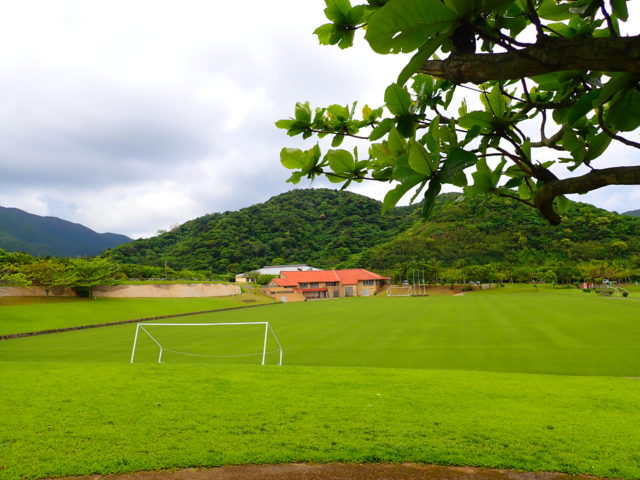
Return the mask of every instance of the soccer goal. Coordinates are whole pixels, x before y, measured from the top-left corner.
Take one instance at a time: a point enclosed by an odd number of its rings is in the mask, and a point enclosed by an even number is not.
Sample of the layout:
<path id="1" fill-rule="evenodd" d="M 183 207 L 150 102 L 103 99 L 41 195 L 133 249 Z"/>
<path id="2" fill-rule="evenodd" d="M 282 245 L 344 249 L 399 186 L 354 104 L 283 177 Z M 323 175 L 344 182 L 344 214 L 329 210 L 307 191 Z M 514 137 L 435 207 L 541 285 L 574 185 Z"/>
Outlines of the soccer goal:
<path id="1" fill-rule="evenodd" d="M 413 290 L 411 286 L 390 286 L 387 290 L 387 296 L 391 297 L 396 296 L 411 296 L 413 291 Z"/>
<path id="2" fill-rule="evenodd" d="M 246 357 L 256 357 L 261 359 L 261 365 L 266 365 L 268 354 L 275 354 L 277 358 L 277 364 L 282 366 L 283 356 L 283 348 L 269 322 L 235 322 L 231 323 L 137 323 L 130 362 L 133 364 L 142 347 L 147 355 L 153 350 L 158 351 L 157 362 L 161 364 L 168 354 L 195 357 L 230 359 Z"/>

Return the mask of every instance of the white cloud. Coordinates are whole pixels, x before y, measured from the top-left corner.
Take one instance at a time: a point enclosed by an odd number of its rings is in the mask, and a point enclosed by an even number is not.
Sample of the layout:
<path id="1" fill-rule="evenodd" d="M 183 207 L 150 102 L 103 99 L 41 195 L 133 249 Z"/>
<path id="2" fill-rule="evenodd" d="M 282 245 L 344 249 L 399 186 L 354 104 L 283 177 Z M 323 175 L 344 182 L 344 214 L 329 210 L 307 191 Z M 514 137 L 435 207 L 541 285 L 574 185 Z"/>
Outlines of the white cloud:
<path id="1" fill-rule="evenodd" d="M 274 121 L 292 115 L 295 102 L 309 100 L 314 107 L 335 103 L 382 104 L 384 87 L 392 82 L 407 58 L 375 55 L 364 44 L 342 51 L 334 47 L 321 47 L 311 32 L 323 21 L 324 2 L 295 0 L 227 2 L 200 0 L 144 0 L 48 1 L 26 0 L 22 2 L 6 2 L 0 21 L 0 42 L 9 47 L 0 50 L 0 204 L 82 223 L 100 232 L 109 231 L 142 237 L 209 212 L 240 209 L 293 187 L 285 182 L 289 174 L 278 162 L 282 146 L 311 146 L 275 128 Z M 587 197 L 608 209 L 625 210 L 640 207 L 638 188 L 630 187 Z M 353 190 L 381 200 L 388 185 L 366 184 L 353 186 Z M 330 185 L 319 180 L 313 186 Z"/>

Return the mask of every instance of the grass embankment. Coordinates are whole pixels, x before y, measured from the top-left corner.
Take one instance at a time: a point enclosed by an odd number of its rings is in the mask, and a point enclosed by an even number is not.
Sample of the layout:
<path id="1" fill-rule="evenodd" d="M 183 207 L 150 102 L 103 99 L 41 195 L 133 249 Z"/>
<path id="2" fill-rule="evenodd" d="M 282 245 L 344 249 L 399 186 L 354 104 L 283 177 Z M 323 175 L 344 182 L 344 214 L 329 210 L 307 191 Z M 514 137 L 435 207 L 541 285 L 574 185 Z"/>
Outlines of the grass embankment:
<path id="1" fill-rule="evenodd" d="M 0 335 L 112 322 L 148 317 L 228 308 L 274 302 L 268 297 L 256 294 L 245 294 L 227 297 L 187 298 L 96 298 L 92 299 L 72 297 L 8 297 L 0 298 Z"/>

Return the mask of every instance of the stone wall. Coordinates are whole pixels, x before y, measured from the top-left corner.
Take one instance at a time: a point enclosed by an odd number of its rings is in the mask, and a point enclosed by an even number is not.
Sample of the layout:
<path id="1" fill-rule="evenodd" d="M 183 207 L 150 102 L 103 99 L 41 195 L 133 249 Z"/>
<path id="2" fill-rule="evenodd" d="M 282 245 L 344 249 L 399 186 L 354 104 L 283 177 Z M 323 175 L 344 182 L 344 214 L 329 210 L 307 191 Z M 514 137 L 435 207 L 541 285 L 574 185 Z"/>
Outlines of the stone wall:
<path id="1" fill-rule="evenodd" d="M 93 293 L 95 297 L 142 298 L 165 298 L 188 297 L 213 297 L 238 295 L 242 292 L 238 285 L 228 284 L 195 284 L 155 284 L 104 286 L 95 288 Z M 45 289 L 41 287 L 0 287 L 0 296 L 47 296 Z M 75 296 L 75 290 L 67 288 L 56 287 L 49 290 L 49 296 Z"/>

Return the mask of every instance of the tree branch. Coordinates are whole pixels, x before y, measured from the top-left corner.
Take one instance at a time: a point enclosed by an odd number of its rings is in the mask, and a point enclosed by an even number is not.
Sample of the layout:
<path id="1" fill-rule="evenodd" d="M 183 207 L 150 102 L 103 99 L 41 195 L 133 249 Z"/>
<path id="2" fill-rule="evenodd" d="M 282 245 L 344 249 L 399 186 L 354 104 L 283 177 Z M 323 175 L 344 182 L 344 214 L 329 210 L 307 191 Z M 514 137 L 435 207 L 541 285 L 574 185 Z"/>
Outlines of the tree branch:
<path id="1" fill-rule="evenodd" d="M 469 82 L 478 84 L 491 80 L 504 80 L 515 79 L 564 70 L 589 70 L 611 72 L 625 72 L 640 73 L 640 36 L 616 38 L 565 38 L 545 37 L 544 41 L 527 48 L 503 53 L 454 55 L 444 60 L 428 60 L 419 68 L 420 72 L 447 79 L 455 83 L 464 83 Z"/>
<path id="2" fill-rule="evenodd" d="M 561 221 L 560 217 L 553 207 L 553 200 L 560 195 L 585 193 L 609 185 L 636 185 L 640 184 L 640 166 L 628 166 L 626 167 L 615 167 L 598 170 L 594 170 L 582 176 L 569 178 L 561 180 L 557 179 L 544 183 L 539 189 L 534 199 L 535 206 L 548 221 L 552 225 L 559 225 Z"/>

